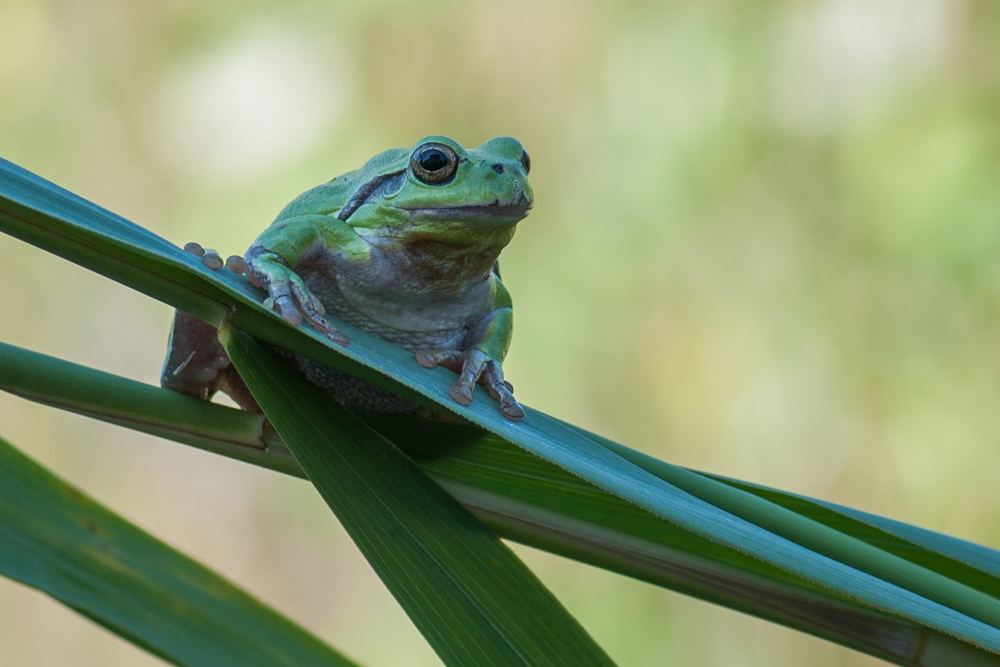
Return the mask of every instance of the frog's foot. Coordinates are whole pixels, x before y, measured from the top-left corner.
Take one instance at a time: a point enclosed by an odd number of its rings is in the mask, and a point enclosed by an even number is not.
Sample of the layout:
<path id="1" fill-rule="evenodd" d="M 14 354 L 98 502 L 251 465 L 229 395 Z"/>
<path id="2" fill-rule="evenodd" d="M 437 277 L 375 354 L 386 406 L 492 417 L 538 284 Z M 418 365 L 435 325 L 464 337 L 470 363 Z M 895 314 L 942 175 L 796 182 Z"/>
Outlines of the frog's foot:
<path id="1" fill-rule="evenodd" d="M 243 409 L 258 412 L 262 412 L 255 400 L 231 363 L 217 336 L 217 329 L 187 313 L 177 310 L 172 328 L 168 352 L 161 377 L 161 387 L 204 400 L 210 400 L 215 391 L 222 391 L 234 399 Z"/>
<path id="2" fill-rule="evenodd" d="M 416 353 L 416 360 L 422 367 L 431 368 L 440 365 L 460 375 L 459 379 L 450 389 L 451 397 L 461 405 L 470 405 L 473 399 L 473 388 L 477 382 L 483 385 L 494 399 L 499 401 L 501 413 L 508 419 L 516 421 L 524 417 L 525 411 L 514 398 L 511 385 L 504 381 L 500 363 L 480 350 L 473 349 L 462 352 L 453 350 L 420 351 Z"/>
<path id="3" fill-rule="evenodd" d="M 230 366 L 230 361 L 217 337 L 217 329 L 187 313 L 178 310 L 175 314 L 174 323 L 171 332 L 168 354 L 161 377 L 161 386 L 191 396 L 207 400 L 219 389 L 220 372 Z"/>
<path id="4" fill-rule="evenodd" d="M 267 290 L 269 295 L 264 305 L 279 312 L 286 321 L 294 325 L 300 324 L 304 319 L 309 326 L 322 333 L 331 341 L 344 347 L 349 345 L 349 339 L 325 318 L 325 309 L 322 303 L 309 291 L 301 277 L 294 272 L 281 257 L 267 251 L 254 253 L 252 248 L 245 258 L 247 275 L 251 282 Z"/>

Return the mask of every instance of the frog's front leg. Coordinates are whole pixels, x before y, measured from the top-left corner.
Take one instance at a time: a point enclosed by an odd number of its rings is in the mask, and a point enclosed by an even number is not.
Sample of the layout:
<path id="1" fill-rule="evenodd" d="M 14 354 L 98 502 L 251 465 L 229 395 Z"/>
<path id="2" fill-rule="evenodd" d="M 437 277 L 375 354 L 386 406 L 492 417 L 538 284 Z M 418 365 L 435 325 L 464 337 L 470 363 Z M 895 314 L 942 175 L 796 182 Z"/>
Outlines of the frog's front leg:
<path id="1" fill-rule="evenodd" d="M 284 319 L 295 326 L 304 320 L 313 328 L 323 333 L 332 341 L 346 347 L 350 341 L 326 319 L 324 306 L 309 290 L 302 279 L 294 270 L 305 256 L 338 255 L 351 262 L 367 261 L 370 256 L 370 247 L 349 225 L 335 217 L 324 215 L 304 215 L 277 222 L 261 234 L 245 255 L 248 278 L 257 285 L 268 290 L 269 297 Z"/>
<path id="2" fill-rule="evenodd" d="M 509 294 L 499 280 L 494 279 L 495 283 L 493 310 L 472 328 L 462 350 L 433 350 L 416 352 L 416 361 L 427 369 L 440 365 L 458 374 L 460 379 L 450 388 L 450 394 L 455 401 L 463 405 L 469 405 L 473 399 L 473 389 L 477 382 L 483 385 L 494 399 L 500 402 L 501 413 L 510 420 L 517 421 L 524 417 L 525 411 L 514 398 L 511 385 L 504 380 L 501 363 L 510 345 L 513 327 L 513 316 Z"/>

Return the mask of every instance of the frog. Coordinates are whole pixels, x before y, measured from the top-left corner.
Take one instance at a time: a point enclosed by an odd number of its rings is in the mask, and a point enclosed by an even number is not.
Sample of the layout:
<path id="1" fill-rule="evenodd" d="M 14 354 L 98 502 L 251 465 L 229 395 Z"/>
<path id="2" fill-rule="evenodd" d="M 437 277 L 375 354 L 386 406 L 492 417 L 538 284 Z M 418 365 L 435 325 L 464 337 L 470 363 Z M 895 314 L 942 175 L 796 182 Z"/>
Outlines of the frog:
<path id="1" fill-rule="evenodd" d="M 305 192 L 290 202 L 241 257 L 232 256 L 223 267 L 244 273 L 252 284 L 268 293 L 264 303 L 291 325 L 306 324 L 340 347 L 351 344 L 327 314 L 411 352 L 424 368 L 444 367 L 458 375 L 449 392 L 453 402 L 465 407 L 472 403 L 475 384 L 483 385 L 505 418 L 516 422 L 525 415 L 501 369 L 512 339 L 513 315 L 511 295 L 501 280 L 498 257 L 533 206 L 534 196 L 527 177 L 531 166 L 528 153 L 517 139 L 500 136 L 469 150 L 447 136 L 425 136 L 411 148 L 395 148 L 377 154 L 360 167 Z M 207 400 L 220 390 L 246 410 L 261 410 L 225 354 L 214 327 L 182 311 L 176 311 L 161 379 L 163 387 Z M 377 411 L 421 413 L 419 405 L 312 359 L 275 348 L 312 381 L 346 407 Z M 217 254 L 189 243 L 209 267 L 219 270 L 224 265 Z"/>

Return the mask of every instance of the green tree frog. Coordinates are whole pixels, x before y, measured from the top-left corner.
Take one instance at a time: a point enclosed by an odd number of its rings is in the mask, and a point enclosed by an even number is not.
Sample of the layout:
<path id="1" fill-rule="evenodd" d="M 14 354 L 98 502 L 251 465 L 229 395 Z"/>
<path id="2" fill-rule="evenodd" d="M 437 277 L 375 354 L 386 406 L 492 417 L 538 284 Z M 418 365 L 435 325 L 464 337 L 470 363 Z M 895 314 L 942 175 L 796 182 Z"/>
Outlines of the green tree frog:
<path id="1" fill-rule="evenodd" d="M 419 364 L 430 369 L 438 364 L 459 374 L 450 396 L 461 405 L 471 404 L 475 383 L 483 384 L 508 419 L 517 420 L 525 415 L 504 378 L 501 365 L 512 337 L 512 299 L 500 279 L 497 256 L 513 237 L 516 224 L 530 212 L 534 197 L 527 178 L 531 162 L 518 140 L 500 136 L 468 151 L 451 138 L 431 135 L 410 148 L 391 149 L 375 156 L 362 167 L 309 190 L 293 200 L 247 250 L 242 263 L 232 257 L 226 268 L 244 269 L 250 282 L 268 291 L 268 303 L 293 325 L 304 322 L 339 345 L 349 345 L 347 338 L 325 317 L 327 313 L 414 353 Z M 178 310 L 161 381 L 166 388 L 207 399 L 217 390 L 227 392 L 245 409 L 259 409 L 226 357 L 213 327 Z M 308 378 L 346 406 L 395 412 L 416 410 L 413 403 L 302 356 L 283 352 Z M 208 253 L 204 262 L 215 269 L 223 263 L 217 254 Z"/>

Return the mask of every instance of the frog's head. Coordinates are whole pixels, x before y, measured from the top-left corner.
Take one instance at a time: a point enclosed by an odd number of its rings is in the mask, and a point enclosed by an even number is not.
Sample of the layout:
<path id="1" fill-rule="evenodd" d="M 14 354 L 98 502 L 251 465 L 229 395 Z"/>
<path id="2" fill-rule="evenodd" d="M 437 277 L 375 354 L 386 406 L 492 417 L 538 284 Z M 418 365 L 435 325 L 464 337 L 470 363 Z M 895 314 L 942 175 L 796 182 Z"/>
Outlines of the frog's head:
<path id="1" fill-rule="evenodd" d="M 454 140 L 441 136 L 430 136 L 420 141 L 411 149 L 392 149 L 372 158 L 355 176 L 356 189 L 337 216 L 356 228 L 389 228 L 393 234 L 428 236 L 459 242 L 500 232 L 509 239 L 515 225 L 527 215 L 533 204 L 533 194 L 527 179 L 530 163 L 527 153 L 518 140 L 508 137 L 493 138 L 476 148 L 467 150 Z"/>

